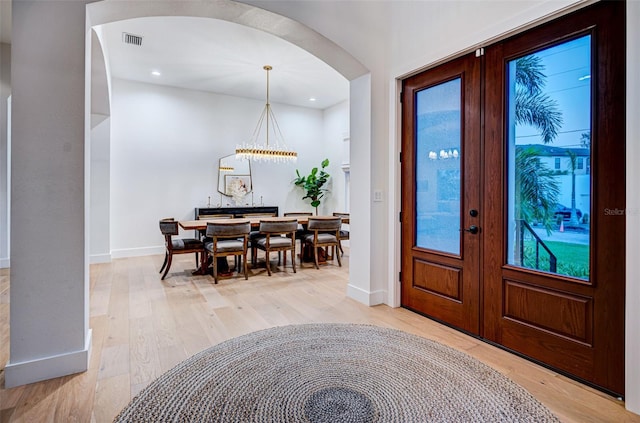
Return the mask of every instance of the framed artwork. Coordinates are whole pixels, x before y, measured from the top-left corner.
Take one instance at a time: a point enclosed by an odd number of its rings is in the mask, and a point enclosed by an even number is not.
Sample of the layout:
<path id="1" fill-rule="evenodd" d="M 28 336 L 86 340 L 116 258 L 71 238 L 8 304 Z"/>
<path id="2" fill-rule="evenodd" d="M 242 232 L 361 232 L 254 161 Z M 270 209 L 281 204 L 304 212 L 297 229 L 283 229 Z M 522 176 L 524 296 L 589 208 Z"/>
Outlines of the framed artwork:
<path id="1" fill-rule="evenodd" d="M 224 175 L 225 189 L 225 195 L 231 195 L 233 189 L 244 189 L 245 194 L 251 191 L 251 177 L 249 174 L 245 175 L 237 174 L 230 175 Z"/>

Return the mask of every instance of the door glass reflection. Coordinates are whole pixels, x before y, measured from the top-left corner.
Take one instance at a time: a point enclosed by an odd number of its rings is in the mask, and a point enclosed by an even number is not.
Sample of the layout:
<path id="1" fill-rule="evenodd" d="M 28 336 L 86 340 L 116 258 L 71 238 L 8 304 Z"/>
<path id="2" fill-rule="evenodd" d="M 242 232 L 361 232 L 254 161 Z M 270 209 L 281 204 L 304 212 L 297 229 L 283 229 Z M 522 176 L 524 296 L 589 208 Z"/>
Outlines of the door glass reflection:
<path id="1" fill-rule="evenodd" d="M 509 109 L 508 124 L 508 199 L 509 232 L 507 262 L 512 265 L 589 280 L 590 266 L 589 262 L 591 211 L 591 36 L 584 36 L 513 60 L 508 63 L 507 100 Z"/>
<path id="2" fill-rule="evenodd" d="M 460 255 L 460 204 L 461 182 L 460 162 L 461 158 L 461 78 L 456 79 L 419 91 L 416 96 L 416 207 L 416 246 L 457 255 Z"/>

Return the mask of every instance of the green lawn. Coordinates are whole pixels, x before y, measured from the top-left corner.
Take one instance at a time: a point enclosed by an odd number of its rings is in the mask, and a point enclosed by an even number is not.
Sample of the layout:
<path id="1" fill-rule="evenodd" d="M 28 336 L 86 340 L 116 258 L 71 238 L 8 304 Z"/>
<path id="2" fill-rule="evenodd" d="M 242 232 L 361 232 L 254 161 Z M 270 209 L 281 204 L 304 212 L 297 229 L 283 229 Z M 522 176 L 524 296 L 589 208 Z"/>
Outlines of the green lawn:
<path id="1" fill-rule="evenodd" d="M 557 273 L 564 275 L 585 278 L 589 277 L 589 245 L 569 243 L 554 241 L 545 241 L 546 245 L 557 258 Z M 535 268 L 535 241 L 528 239 L 525 243 L 525 267 Z M 548 271 L 549 267 L 548 253 L 541 247 L 540 250 L 540 269 Z"/>

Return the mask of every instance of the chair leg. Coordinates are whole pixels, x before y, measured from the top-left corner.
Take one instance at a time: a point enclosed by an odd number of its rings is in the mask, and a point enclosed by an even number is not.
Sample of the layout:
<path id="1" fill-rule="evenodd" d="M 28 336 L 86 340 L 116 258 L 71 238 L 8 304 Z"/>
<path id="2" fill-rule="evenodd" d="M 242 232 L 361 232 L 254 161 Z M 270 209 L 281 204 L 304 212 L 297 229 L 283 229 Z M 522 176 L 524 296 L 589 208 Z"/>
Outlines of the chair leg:
<path id="1" fill-rule="evenodd" d="M 314 262 L 316 269 L 319 269 L 318 256 L 318 248 L 320 247 L 316 247 L 314 244 L 313 248 L 314 258 Z"/>
<path id="2" fill-rule="evenodd" d="M 245 280 L 248 280 L 248 268 L 247 257 L 246 253 L 242 256 L 243 258 L 243 264 L 244 270 Z"/>
<path id="3" fill-rule="evenodd" d="M 172 254 L 168 254 L 168 260 L 165 271 L 161 279 L 162 280 L 164 280 L 171 266 L 172 262 Z"/>
<path id="4" fill-rule="evenodd" d="M 196 252 L 195 255 L 196 267 L 197 269 L 200 260 L 199 259 L 199 253 Z"/>
<path id="5" fill-rule="evenodd" d="M 291 257 L 293 272 L 296 273 L 295 253 L 295 248 L 294 247 L 291 251 Z M 285 253 L 285 258 L 286 256 L 286 251 Z"/>
<path id="6" fill-rule="evenodd" d="M 164 261 L 160 270 L 159 273 L 162 273 L 167 263 L 168 259 L 168 252 L 165 252 L 165 256 Z"/>
<path id="7" fill-rule="evenodd" d="M 340 242 L 339 247 L 341 255 L 344 255 L 344 252 L 341 244 Z"/>
<path id="8" fill-rule="evenodd" d="M 339 267 L 343 266 L 341 264 L 341 255 L 339 254 L 335 254 L 337 258 L 339 265 Z"/>
<path id="9" fill-rule="evenodd" d="M 215 256 L 214 255 L 212 262 L 213 273 L 214 279 L 214 283 L 217 284 L 218 282 L 218 271 L 217 260 Z"/>
<path id="10" fill-rule="evenodd" d="M 270 262 L 269 257 L 269 251 L 267 250 L 265 250 L 265 264 L 267 269 L 268 275 L 269 276 L 271 276 Z"/>

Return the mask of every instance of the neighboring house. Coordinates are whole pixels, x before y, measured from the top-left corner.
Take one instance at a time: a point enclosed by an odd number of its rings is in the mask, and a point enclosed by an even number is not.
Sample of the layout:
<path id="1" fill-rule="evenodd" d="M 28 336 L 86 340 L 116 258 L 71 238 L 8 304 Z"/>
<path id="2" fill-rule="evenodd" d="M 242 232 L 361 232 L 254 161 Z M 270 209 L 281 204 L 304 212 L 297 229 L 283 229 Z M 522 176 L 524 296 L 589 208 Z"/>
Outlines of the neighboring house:
<path id="1" fill-rule="evenodd" d="M 558 203 L 568 207 L 572 205 L 572 173 L 569 153 L 574 153 L 576 157 L 575 182 L 575 207 L 583 213 L 590 214 L 591 206 L 591 176 L 590 149 L 586 148 L 573 148 L 557 147 L 552 145 L 534 144 L 516 145 L 517 151 L 528 149 L 535 151 L 541 162 L 544 165 L 550 170 L 556 173 L 560 188 L 560 192 L 558 198 Z"/>
<path id="2" fill-rule="evenodd" d="M 586 175 L 590 174 L 590 149 L 586 148 L 573 148 L 559 147 L 551 145 L 535 144 L 527 144 L 525 145 L 517 145 L 517 150 L 531 149 L 535 151 L 537 156 L 540 157 L 540 161 L 550 169 L 562 174 L 571 174 L 571 170 L 569 153 L 575 154 L 577 159 L 575 175 Z"/>

